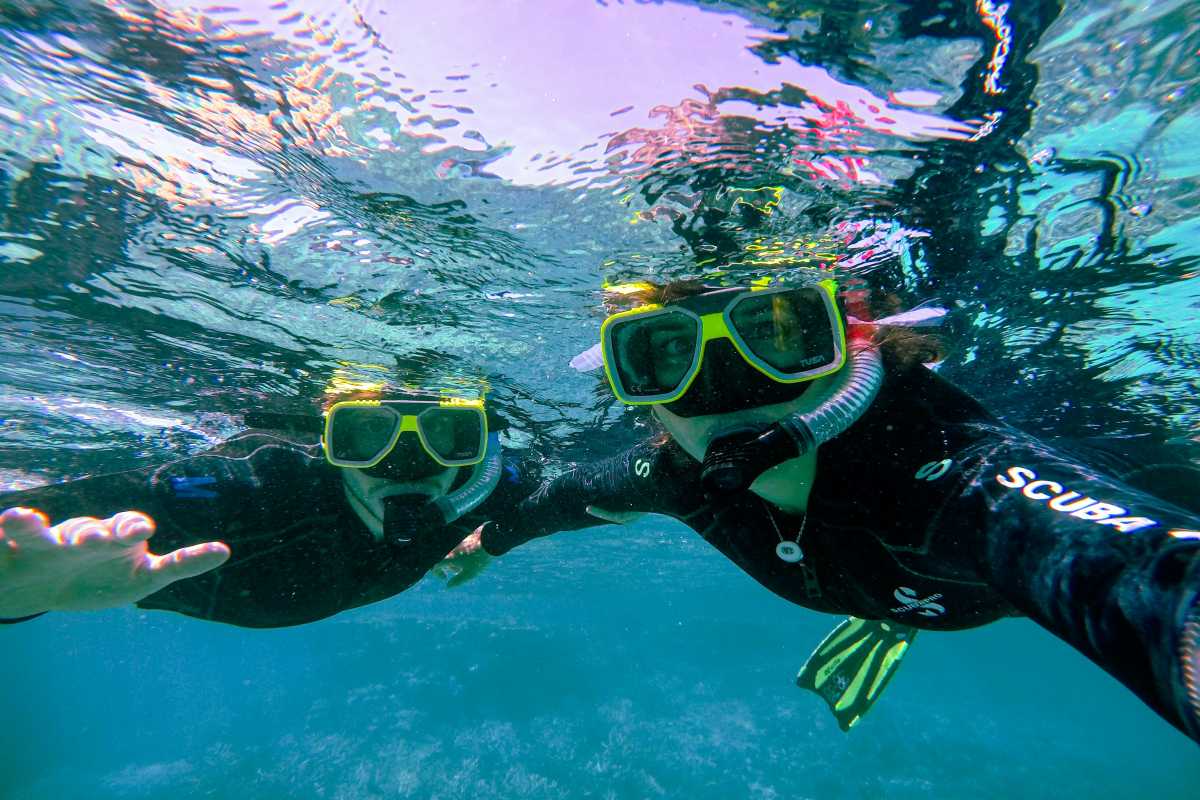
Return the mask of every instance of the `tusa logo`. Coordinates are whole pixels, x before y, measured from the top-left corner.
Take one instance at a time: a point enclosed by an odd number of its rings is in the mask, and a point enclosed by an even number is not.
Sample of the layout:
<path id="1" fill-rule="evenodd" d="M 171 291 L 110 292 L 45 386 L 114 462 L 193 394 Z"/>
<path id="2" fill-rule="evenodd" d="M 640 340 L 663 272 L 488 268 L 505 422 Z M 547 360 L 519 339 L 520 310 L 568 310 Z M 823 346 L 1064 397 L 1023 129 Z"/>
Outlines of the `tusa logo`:
<path id="1" fill-rule="evenodd" d="M 1129 516 L 1125 508 L 1106 502 L 1102 502 L 1068 489 L 1056 481 L 1039 479 L 1034 470 L 1020 466 L 1014 466 L 995 476 L 998 483 L 1007 488 L 1020 490 L 1023 495 L 1031 500 L 1045 501 L 1052 510 L 1069 514 L 1073 517 L 1103 525 L 1112 526 L 1122 533 L 1128 533 L 1158 525 L 1155 520 L 1138 516 Z"/>

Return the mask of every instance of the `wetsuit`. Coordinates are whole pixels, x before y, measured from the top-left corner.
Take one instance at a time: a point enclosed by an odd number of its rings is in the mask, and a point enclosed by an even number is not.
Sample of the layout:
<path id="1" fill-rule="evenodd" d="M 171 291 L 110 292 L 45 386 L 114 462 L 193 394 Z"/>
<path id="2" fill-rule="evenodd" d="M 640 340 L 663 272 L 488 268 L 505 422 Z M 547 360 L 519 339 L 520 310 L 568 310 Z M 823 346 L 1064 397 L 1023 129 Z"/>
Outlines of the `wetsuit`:
<path id="1" fill-rule="evenodd" d="M 604 523 L 585 510 L 663 513 L 684 522 L 761 584 L 789 601 L 820 611 L 896 621 L 922 629 L 951 630 L 978 626 L 1008 615 L 1028 615 L 1110 672 L 1171 723 L 1200 741 L 1200 664 L 1183 656 L 1185 645 L 1196 650 L 1200 633 L 1200 516 L 1130 486 L 1155 482 L 1154 467 L 1106 459 L 1107 477 L 996 419 L 970 397 L 924 367 L 888 373 L 880 396 L 849 431 L 818 448 L 816 477 L 807 501 L 807 517 L 786 513 L 749 491 L 710 500 L 704 496 L 699 464 L 670 441 L 644 443 L 610 459 L 575 469 L 544 484 L 517 509 L 520 528 L 498 523 L 484 528 L 483 546 L 494 555 L 537 536 Z M 796 564 L 775 555 L 778 543 L 798 537 L 805 558 Z"/>
<path id="2" fill-rule="evenodd" d="M 532 476 L 526 481 L 521 463 L 507 464 L 499 486 L 478 508 L 452 524 L 403 544 L 377 540 L 347 502 L 341 471 L 327 463 L 315 438 L 267 431 L 247 431 L 209 452 L 158 467 L 88 478 L 0 495 L 0 508 L 23 506 L 42 510 L 54 523 L 82 515 L 103 518 L 130 509 L 147 513 L 158 525 L 150 547 L 160 553 L 213 539 L 230 545 L 231 558 L 216 570 L 172 584 L 138 602 L 141 608 L 169 610 L 200 618 L 249 627 L 279 627 L 307 623 L 393 596 L 415 584 L 471 531 L 487 519 L 505 517 L 534 485 Z"/>

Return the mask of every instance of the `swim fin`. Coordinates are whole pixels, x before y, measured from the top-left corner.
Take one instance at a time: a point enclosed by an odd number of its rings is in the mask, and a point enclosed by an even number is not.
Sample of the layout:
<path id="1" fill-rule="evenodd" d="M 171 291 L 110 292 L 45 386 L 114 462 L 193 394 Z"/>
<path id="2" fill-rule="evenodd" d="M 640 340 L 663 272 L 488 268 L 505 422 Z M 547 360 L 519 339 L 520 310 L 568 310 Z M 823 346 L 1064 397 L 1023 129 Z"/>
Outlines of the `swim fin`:
<path id="1" fill-rule="evenodd" d="M 842 730 L 847 732 L 868 711 L 897 670 L 904 655 L 917 633 L 915 628 L 885 621 L 849 617 L 835 628 L 821 643 L 802 667 L 797 677 L 797 686 L 817 693 L 828 703 Z"/>

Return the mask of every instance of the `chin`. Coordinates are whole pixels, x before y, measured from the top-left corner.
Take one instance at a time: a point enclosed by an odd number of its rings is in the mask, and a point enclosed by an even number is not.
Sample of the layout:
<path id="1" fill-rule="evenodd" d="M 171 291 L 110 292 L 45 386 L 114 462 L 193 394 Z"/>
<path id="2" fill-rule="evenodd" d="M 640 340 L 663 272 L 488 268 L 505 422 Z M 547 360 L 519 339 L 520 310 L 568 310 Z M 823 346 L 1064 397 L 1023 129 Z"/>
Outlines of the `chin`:
<path id="1" fill-rule="evenodd" d="M 736 411 L 684 417 L 673 412 L 665 405 L 652 406 L 652 412 L 676 442 L 697 461 L 702 461 L 712 439 L 739 429 L 754 428 L 765 428 L 789 415 L 798 411 L 806 411 L 820 403 L 825 393 L 819 390 L 828 379 L 822 378 L 804 385 L 806 389 L 798 396 L 784 401 L 749 407 Z"/>

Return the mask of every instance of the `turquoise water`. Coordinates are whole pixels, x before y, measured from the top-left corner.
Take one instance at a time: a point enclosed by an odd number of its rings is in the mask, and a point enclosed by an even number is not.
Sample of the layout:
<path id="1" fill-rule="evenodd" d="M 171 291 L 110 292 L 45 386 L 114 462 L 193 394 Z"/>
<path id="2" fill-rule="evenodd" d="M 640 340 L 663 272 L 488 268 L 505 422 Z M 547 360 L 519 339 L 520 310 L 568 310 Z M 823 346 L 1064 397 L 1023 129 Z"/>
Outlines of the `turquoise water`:
<path id="1" fill-rule="evenodd" d="M 20 487 L 188 456 L 239 430 L 245 410 L 306 410 L 338 370 L 367 374 L 397 367 L 421 385 L 482 387 L 515 425 L 508 442 L 556 461 L 589 460 L 601 439 L 628 441 L 632 419 L 596 379 L 566 365 L 597 339 L 603 281 L 687 276 L 720 268 L 743 279 L 822 263 L 891 288 L 906 307 L 930 300 L 950 308 L 943 372 L 1010 421 L 1043 436 L 1132 438 L 1196 450 L 1200 239 L 1196 223 L 1200 16 L 1194 4 L 970 3 L 412 3 L 109 3 L 5 2 L 0 14 L 0 487 Z M 133 610 L 54 616 L 2 631 L 0 798 L 702 797 L 706 798 L 1193 797 L 1200 787 L 1196 747 L 1069 648 L 1023 620 L 958 634 L 922 634 L 881 704 L 849 734 L 840 733 L 821 701 L 793 687 L 794 671 L 835 621 L 775 599 L 674 522 L 653 519 L 530 544 L 497 561 L 478 579 L 450 592 L 432 578 L 396 598 L 297 630 L 248 631 Z"/>

